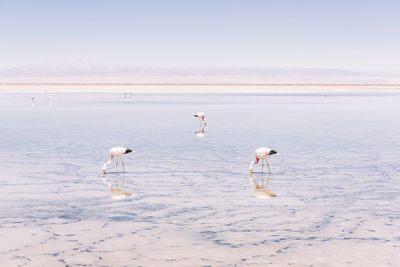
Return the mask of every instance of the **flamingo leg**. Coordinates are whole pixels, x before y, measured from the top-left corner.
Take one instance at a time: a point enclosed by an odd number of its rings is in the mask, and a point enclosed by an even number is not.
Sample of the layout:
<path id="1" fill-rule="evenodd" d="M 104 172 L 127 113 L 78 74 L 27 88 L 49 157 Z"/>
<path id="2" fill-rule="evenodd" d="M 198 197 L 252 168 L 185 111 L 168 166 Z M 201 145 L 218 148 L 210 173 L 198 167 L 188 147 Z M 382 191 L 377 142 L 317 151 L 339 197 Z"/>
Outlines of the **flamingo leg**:
<path id="1" fill-rule="evenodd" d="M 115 167 L 117 168 L 118 167 L 118 163 L 119 159 L 117 156 L 116 160 L 116 164 Z"/>
<path id="2" fill-rule="evenodd" d="M 262 171 L 261 171 L 263 174 L 264 164 L 264 160 L 262 160 Z"/>
<path id="3" fill-rule="evenodd" d="M 270 166 L 268 160 L 266 159 L 267 164 L 269 171 L 270 175 L 271 173 Z"/>
<path id="4" fill-rule="evenodd" d="M 124 161 L 123 162 L 122 158 L 120 158 L 123 168 L 123 172 L 125 172 Z"/>

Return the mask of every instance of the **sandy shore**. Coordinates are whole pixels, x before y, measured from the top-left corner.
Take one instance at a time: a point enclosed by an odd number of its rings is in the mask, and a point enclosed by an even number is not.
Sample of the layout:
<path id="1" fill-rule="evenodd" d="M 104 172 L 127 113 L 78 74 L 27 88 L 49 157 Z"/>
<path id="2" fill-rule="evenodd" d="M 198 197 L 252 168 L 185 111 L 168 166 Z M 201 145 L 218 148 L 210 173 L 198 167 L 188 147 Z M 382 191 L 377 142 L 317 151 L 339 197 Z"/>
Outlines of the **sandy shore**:
<path id="1" fill-rule="evenodd" d="M 39 83 L 35 84 L 21 83 L 2 83 L 0 86 L 0 92 L 124 92 L 128 91 L 143 92 L 324 92 L 337 92 L 368 91 L 400 91 L 400 84 L 311 84 L 224 84 L 100 84 L 92 83 L 88 84 L 76 83 Z"/>

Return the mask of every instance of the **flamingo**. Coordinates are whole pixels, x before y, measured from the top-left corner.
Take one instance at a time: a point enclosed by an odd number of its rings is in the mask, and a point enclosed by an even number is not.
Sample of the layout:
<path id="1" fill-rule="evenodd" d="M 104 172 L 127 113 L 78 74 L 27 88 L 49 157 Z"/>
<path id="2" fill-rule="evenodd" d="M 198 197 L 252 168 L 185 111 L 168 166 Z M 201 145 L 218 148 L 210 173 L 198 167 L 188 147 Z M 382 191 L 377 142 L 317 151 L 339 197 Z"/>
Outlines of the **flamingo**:
<path id="1" fill-rule="evenodd" d="M 206 121 L 205 116 L 204 112 L 199 112 L 193 116 L 199 118 L 200 123 L 201 125 L 202 120 L 206 125 L 207 123 L 207 119 Z"/>
<path id="2" fill-rule="evenodd" d="M 116 161 L 116 166 L 118 166 L 118 160 L 122 160 L 121 161 L 123 167 L 123 171 L 125 172 L 124 163 L 122 159 L 122 156 L 129 153 L 133 152 L 133 150 L 124 148 L 125 147 L 112 147 L 114 148 L 110 149 L 110 160 L 108 161 L 104 164 L 102 169 L 104 174 L 106 174 L 106 169 L 107 165 L 111 164 L 113 160 L 114 156 L 116 158 L 117 162 Z"/>
<path id="3" fill-rule="evenodd" d="M 270 175 L 271 173 L 270 167 L 268 162 L 267 157 L 274 154 L 275 154 L 279 153 L 275 151 L 265 147 L 260 147 L 262 148 L 258 148 L 254 153 L 255 153 L 255 161 L 251 162 L 250 165 L 249 169 L 252 173 L 253 169 L 253 166 L 258 163 L 261 158 L 262 162 L 262 171 L 263 173 L 264 165 L 264 160 L 266 161 L 268 166 L 269 171 Z"/>

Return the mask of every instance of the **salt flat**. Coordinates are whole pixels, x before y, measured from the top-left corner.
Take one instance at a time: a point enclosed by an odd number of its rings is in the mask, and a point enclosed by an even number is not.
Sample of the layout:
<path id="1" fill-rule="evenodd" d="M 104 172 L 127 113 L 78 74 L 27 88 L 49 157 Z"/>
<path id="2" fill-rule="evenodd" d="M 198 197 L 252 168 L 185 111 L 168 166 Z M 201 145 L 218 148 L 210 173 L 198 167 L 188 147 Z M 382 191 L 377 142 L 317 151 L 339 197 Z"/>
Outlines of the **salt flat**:
<path id="1" fill-rule="evenodd" d="M 305 92 L 320 93 L 324 94 L 328 92 L 371 92 L 400 91 L 400 84 L 152 84 L 106 83 L 0 83 L 0 92 L 126 92 L 130 91 L 146 93 L 151 92 L 206 92 L 210 93 L 219 92 L 236 92 L 243 93 L 256 92 L 260 93 L 265 92 Z"/>
<path id="2" fill-rule="evenodd" d="M 400 130 L 398 119 L 400 112 L 400 92 L 339 92 L 336 88 L 326 97 L 319 92 L 307 93 L 135 93 L 132 100 L 121 93 L 51 93 L 52 102 L 49 106 L 49 93 L 35 93 L 36 103 L 32 106 L 30 93 L 0 93 L 1 142 L 0 147 L 1 170 L 0 177 L 0 261 L 3 266 L 79 266 L 248 266 L 310 266 L 400 266 L 400 177 Z M 255 197 L 255 186 L 249 182 L 248 164 L 253 160 L 253 151 L 260 146 L 267 146 L 277 150 L 280 154 L 270 159 L 272 173 L 268 186 L 278 197 L 260 199 Z M 104 177 L 100 168 L 108 158 L 108 150 L 117 144 L 137 150 L 125 158 L 127 174 L 112 171 Z M 194 133 L 202 130 L 192 114 L 202 110 L 207 114 L 208 126 L 202 139 Z M 105 182 L 131 193 L 133 195 L 121 200 L 112 199 L 111 188 Z M 265 186 L 268 176 L 254 173 L 254 181 Z"/>

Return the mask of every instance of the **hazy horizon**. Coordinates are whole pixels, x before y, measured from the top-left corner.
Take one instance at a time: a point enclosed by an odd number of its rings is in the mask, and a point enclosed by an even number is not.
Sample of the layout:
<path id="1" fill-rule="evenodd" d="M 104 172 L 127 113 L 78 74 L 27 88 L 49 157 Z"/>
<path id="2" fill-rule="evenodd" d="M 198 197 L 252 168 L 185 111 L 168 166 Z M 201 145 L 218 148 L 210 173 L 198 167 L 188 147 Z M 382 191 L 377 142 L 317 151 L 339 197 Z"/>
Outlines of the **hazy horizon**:
<path id="1" fill-rule="evenodd" d="M 0 69 L 0 83 L 138 83 L 157 84 L 161 83 L 172 84 L 265 84 L 281 83 L 285 84 L 289 83 L 298 84 L 320 83 L 343 84 L 347 83 L 374 84 L 395 84 L 400 83 L 400 74 L 388 72 L 356 71 L 342 69 L 322 68 L 305 68 L 287 67 L 283 68 L 241 67 L 195 67 L 187 68 L 183 67 L 165 68 L 158 68 L 142 66 L 115 65 L 108 65 L 85 62 L 73 62 L 57 63 L 52 62 L 44 64 L 31 65 L 6 69 Z"/>

